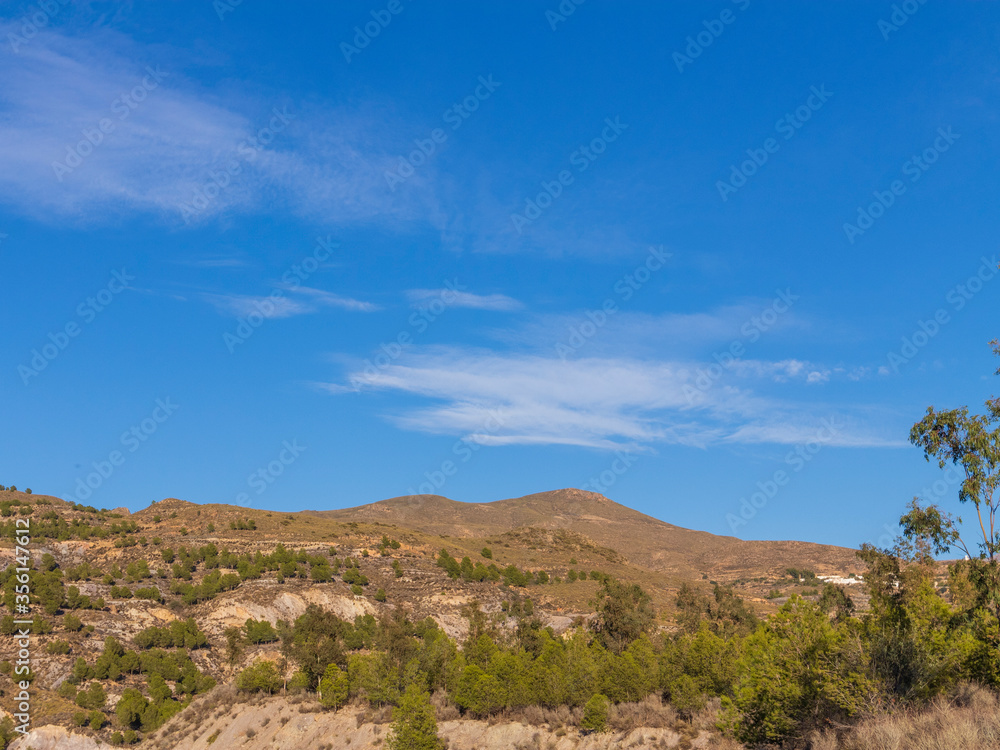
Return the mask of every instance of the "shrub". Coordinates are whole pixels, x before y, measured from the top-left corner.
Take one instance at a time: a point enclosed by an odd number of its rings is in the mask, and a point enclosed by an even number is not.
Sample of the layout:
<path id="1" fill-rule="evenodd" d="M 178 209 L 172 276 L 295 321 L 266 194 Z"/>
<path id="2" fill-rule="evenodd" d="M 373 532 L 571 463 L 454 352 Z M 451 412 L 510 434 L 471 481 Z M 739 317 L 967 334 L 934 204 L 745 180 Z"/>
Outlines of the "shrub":
<path id="1" fill-rule="evenodd" d="M 379 588 L 376 593 L 374 599 L 379 602 L 384 602 L 387 600 L 387 596 L 386 592 L 384 588 Z"/>
<path id="2" fill-rule="evenodd" d="M 60 685 L 57 691 L 58 695 L 66 700 L 75 701 L 77 691 L 75 686 L 67 680 L 64 680 Z M 80 726 L 83 726 L 81 722 Z M 84 719 L 84 724 L 86 720 Z"/>
<path id="3" fill-rule="evenodd" d="M 136 598 L 162 602 L 163 598 L 161 592 L 157 587 L 153 586 L 154 587 L 141 587 L 135 590 L 134 595 Z"/>
<path id="4" fill-rule="evenodd" d="M 46 645 L 46 653 L 53 655 L 65 655 L 71 653 L 71 648 L 68 642 L 60 640 L 55 640 Z"/>
<path id="5" fill-rule="evenodd" d="M 88 688 L 79 692 L 75 698 L 77 705 L 84 709 L 99 710 L 103 708 L 107 700 L 107 695 L 101 683 L 95 681 L 90 684 Z"/>
<path id="6" fill-rule="evenodd" d="M 481 551 L 481 557 L 488 559 L 493 559 L 493 555 L 492 550 L 488 547 L 484 547 Z"/>
<path id="7" fill-rule="evenodd" d="M 63 627 L 69 632 L 79 632 L 83 627 L 83 623 L 79 618 L 72 614 L 66 614 L 63 619 Z"/>
<path id="8" fill-rule="evenodd" d="M 303 670 L 297 670 L 288 682 L 288 690 L 293 693 L 303 693 L 309 689 L 309 676 Z"/>

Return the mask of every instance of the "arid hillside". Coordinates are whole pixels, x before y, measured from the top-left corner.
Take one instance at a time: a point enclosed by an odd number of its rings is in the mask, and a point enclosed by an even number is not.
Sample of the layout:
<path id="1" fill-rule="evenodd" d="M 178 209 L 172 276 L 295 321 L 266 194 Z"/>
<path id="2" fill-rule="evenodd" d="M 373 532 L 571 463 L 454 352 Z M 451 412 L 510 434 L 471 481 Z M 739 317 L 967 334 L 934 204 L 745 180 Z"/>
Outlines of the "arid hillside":
<path id="1" fill-rule="evenodd" d="M 850 549 L 796 542 L 748 542 L 680 528 L 629 509 L 597 494 L 568 489 L 483 504 L 462 503 L 437 496 L 401 497 L 349 509 L 287 513 L 226 505 L 198 505 L 176 499 L 161 500 L 138 512 L 100 510 L 51 497 L 6 491 L 0 501 L 4 533 L 0 553 L 8 567 L 15 563 L 14 523 L 29 520 L 32 564 L 32 726 L 57 725 L 94 740 L 109 741 L 121 727 L 114 708 L 130 688 L 145 694 L 151 669 L 162 671 L 174 693 L 165 706 L 194 704 L 176 719 L 166 718 L 158 732 L 135 736 L 170 747 L 163 734 L 257 659 L 271 659 L 291 673 L 276 636 L 232 646 L 228 630 L 244 628 L 248 620 L 280 628 L 316 605 L 348 622 L 404 610 L 413 621 L 432 618 L 447 635 L 461 641 L 468 633 L 470 612 L 479 611 L 501 623 L 515 611 L 530 611 L 558 635 L 593 616 L 593 599 L 604 577 L 641 585 L 652 597 L 659 629 L 673 629 L 674 598 L 684 581 L 708 592 L 713 583 L 731 584 L 760 614 L 771 611 L 791 593 L 816 595 L 816 574 L 850 576 L 863 570 Z M 10 713 L 16 696 L 10 668 L 16 658 L 11 616 L 6 617 L 0 642 L 0 700 Z M 146 665 L 159 648 L 179 648 L 175 666 Z M 10 566 L 3 583 L 6 602 L 12 607 L 15 581 Z M 457 748 L 474 728 L 452 727 Z M 441 551 L 447 550 L 455 575 L 442 566 Z M 788 568 L 808 572 L 802 579 L 788 575 Z M 192 734 L 184 741 L 201 748 Z M 40 734 L 32 746 L 45 747 Z"/>

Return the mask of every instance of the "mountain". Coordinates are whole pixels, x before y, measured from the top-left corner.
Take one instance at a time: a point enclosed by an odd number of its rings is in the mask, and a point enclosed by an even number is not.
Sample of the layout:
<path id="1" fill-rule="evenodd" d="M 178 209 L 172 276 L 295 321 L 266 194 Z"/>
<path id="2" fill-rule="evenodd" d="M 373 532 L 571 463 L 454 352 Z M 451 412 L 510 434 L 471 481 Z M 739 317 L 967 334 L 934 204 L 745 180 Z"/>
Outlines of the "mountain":
<path id="1" fill-rule="evenodd" d="M 403 496 L 353 508 L 313 514 L 331 520 L 376 522 L 420 531 L 430 535 L 446 535 L 471 542 L 504 535 L 524 536 L 527 530 L 570 533 L 616 553 L 621 560 L 635 566 L 676 576 L 700 579 L 704 575 L 726 581 L 752 576 L 783 574 L 788 567 L 812 569 L 818 575 L 860 573 L 864 567 L 857 562 L 854 550 L 834 546 L 792 541 L 745 541 L 675 526 L 617 503 L 600 494 L 576 489 L 561 489 L 487 503 L 465 503 L 434 495 Z"/>

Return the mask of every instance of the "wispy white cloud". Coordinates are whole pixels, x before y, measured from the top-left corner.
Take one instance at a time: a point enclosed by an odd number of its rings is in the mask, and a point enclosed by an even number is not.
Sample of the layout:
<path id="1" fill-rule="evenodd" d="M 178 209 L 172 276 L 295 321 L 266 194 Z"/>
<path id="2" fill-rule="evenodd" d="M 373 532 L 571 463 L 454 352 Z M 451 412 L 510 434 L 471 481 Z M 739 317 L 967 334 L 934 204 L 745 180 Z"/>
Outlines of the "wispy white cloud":
<path id="1" fill-rule="evenodd" d="M 641 449 L 663 444 L 702 446 L 721 442 L 793 444 L 813 438 L 823 419 L 834 415 L 846 426 L 827 440 L 833 445 L 894 445 L 849 408 L 835 409 L 756 394 L 752 380 L 739 387 L 724 383 L 698 390 L 697 373 L 704 363 L 646 361 L 624 358 L 582 358 L 570 362 L 544 356 L 444 348 L 413 353 L 404 363 L 392 364 L 377 373 L 352 372 L 348 379 L 367 388 L 408 393 L 431 403 L 391 416 L 400 427 L 431 433 L 481 436 L 480 441 L 495 444 L 565 444 L 607 449 Z M 743 370 L 742 378 L 773 378 L 773 372 L 794 372 L 807 380 L 812 370 L 787 363 Z M 332 383 L 331 393 L 345 392 L 345 387 Z M 500 426 L 483 431 L 491 419 Z"/>
<path id="2" fill-rule="evenodd" d="M 286 318 L 308 313 L 314 312 L 315 308 L 300 300 L 295 300 L 288 297 L 281 297 L 274 299 L 267 296 L 261 296 L 205 293 L 202 298 L 213 304 L 221 313 L 237 318 L 242 318 L 253 313 L 260 313 L 264 318 L 275 319 Z"/>
<path id="3" fill-rule="evenodd" d="M 290 292 L 303 295 L 309 299 L 314 306 L 336 307 L 361 312 L 372 312 L 382 309 L 377 305 L 372 303 L 341 296 L 327 291 L 314 288 L 300 286 Z"/>
<path id="4" fill-rule="evenodd" d="M 40 219 L 94 223 L 139 211 L 157 214 L 172 222 L 197 222 L 223 214 L 275 208 L 335 222 L 407 216 L 416 213 L 412 202 L 389 196 L 381 173 L 392 157 L 378 147 L 373 131 L 386 127 L 379 113 L 361 110 L 289 108 L 280 100 L 250 104 L 235 94 L 223 98 L 184 77 L 182 51 L 143 48 L 122 35 L 103 28 L 71 37 L 46 29 L 15 53 L 4 55 L 4 73 L 0 78 L 0 201 Z M 17 30 L 15 24 L 0 21 L 0 39 Z M 257 141 L 262 128 L 273 126 L 281 132 Z M 202 207 L 197 204 L 198 195 L 209 196 Z"/>
<path id="5" fill-rule="evenodd" d="M 516 311 L 524 308 L 520 301 L 502 294 L 479 295 L 473 293 L 448 289 L 413 289 L 406 292 L 407 299 L 415 306 L 420 306 L 433 300 L 440 299 L 450 307 L 468 308 L 495 311 Z"/>
<path id="6" fill-rule="evenodd" d="M 213 305 L 225 315 L 240 318 L 256 313 L 268 319 L 277 319 L 315 313 L 324 307 L 332 307 L 361 312 L 370 312 L 381 309 L 375 304 L 341 296 L 324 290 L 306 287 L 299 287 L 293 290 L 281 290 L 283 294 L 262 296 L 230 294 L 204 293 L 201 298 Z"/>

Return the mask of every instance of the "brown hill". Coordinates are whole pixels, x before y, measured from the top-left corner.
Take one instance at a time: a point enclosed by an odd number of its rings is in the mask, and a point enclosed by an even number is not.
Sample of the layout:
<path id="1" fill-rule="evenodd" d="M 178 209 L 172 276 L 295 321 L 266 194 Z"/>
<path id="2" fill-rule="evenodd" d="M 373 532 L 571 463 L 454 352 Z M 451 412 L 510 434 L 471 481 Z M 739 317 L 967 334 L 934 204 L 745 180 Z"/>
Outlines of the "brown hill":
<path id="1" fill-rule="evenodd" d="M 474 540 L 509 534 L 522 537 L 527 530 L 567 531 L 620 556 L 620 562 L 684 578 L 708 577 L 724 580 L 772 575 L 790 567 L 811 569 L 818 574 L 860 573 L 863 568 L 856 559 L 853 549 L 794 541 L 746 541 L 675 526 L 629 508 L 596 493 L 575 489 L 563 489 L 487 503 L 465 503 L 434 495 L 403 496 L 353 508 L 320 512 L 313 515 L 333 520 L 389 524 L 430 534 Z"/>

